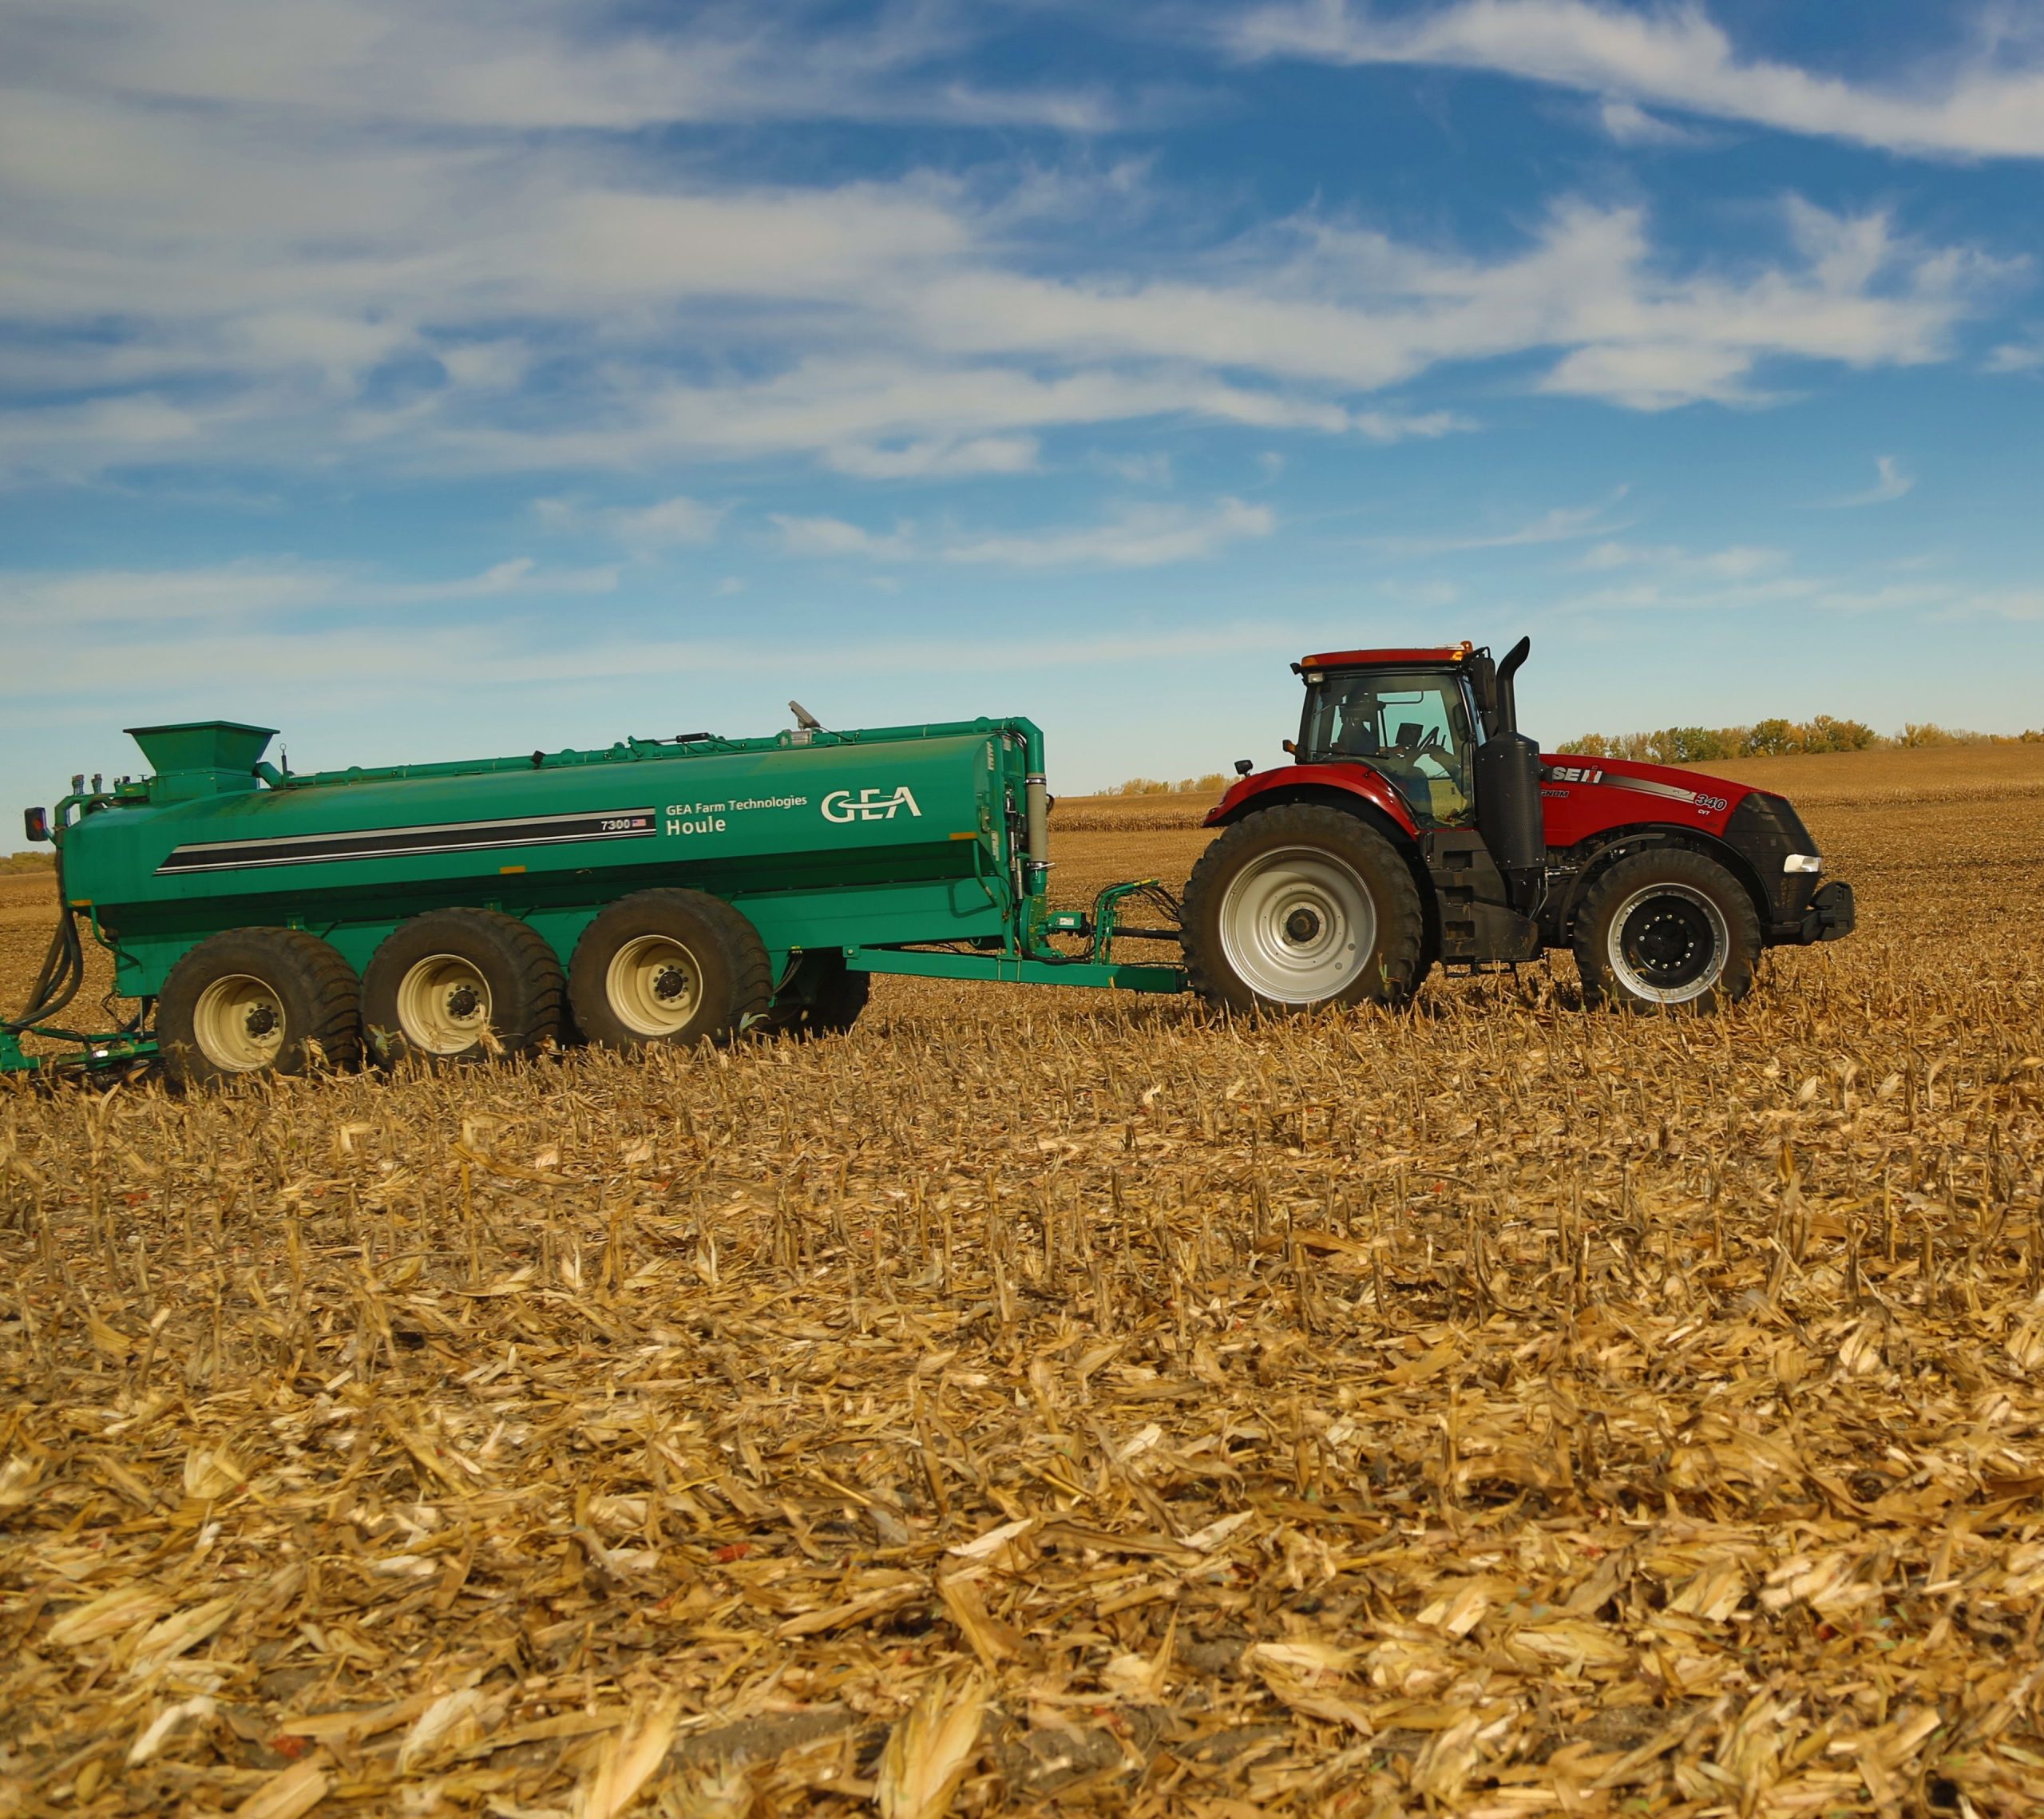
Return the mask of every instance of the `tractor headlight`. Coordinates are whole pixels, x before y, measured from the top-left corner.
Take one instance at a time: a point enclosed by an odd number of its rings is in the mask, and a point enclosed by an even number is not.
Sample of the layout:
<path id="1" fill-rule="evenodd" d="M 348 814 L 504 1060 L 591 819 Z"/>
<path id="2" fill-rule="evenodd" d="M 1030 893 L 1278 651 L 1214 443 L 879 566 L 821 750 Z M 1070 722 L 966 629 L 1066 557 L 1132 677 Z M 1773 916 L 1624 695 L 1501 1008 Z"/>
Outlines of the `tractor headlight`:
<path id="1" fill-rule="evenodd" d="M 1783 872 L 1792 874 L 1800 873 L 1816 874 L 1821 871 L 1824 862 L 1820 855 L 1791 853 L 1783 861 Z"/>

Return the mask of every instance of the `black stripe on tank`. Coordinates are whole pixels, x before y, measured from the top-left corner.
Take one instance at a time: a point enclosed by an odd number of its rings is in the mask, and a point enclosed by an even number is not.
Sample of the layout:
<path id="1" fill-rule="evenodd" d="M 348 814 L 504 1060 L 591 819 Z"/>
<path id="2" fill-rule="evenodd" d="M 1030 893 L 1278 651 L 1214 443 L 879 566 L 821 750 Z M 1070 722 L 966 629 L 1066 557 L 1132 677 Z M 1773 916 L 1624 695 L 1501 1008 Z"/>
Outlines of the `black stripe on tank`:
<path id="1" fill-rule="evenodd" d="M 365 830 L 341 834 L 271 837 L 256 840 L 180 845 L 156 870 L 159 875 L 468 851 L 506 846 L 523 847 L 656 836 L 659 830 L 657 815 L 651 807 L 561 816 L 533 817 Z"/>

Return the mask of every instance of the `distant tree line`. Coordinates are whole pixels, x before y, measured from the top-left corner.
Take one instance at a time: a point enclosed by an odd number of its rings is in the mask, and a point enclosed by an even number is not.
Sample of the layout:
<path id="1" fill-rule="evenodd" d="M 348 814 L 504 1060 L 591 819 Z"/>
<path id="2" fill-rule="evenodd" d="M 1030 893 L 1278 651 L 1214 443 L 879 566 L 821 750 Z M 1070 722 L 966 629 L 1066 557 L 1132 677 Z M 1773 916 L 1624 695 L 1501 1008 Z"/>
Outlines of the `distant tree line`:
<path id="1" fill-rule="evenodd" d="M 1103 795 L 1220 795 L 1230 782 L 1219 771 L 1208 771 L 1205 777 L 1182 777 L 1178 783 L 1167 783 L 1160 777 L 1131 777 L 1125 783 L 1101 792 Z"/>
<path id="2" fill-rule="evenodd" d="M 1907 723 L 1899 733 L 1885 736 L 1860 721 L 1819 714 L 1806 722 L 1772 717 L 1747 725 L 1713 728 L 1693 725 L 1618 735 L 1584 734 L 1559 746 L 1560 753 L 1680 765 L 1740 758 L 1940 747 L 2044 743 L 2044 730 L 2030 730 L 2018 735 L 1992 735 L 1944 727 L 1934 723 Z"/>

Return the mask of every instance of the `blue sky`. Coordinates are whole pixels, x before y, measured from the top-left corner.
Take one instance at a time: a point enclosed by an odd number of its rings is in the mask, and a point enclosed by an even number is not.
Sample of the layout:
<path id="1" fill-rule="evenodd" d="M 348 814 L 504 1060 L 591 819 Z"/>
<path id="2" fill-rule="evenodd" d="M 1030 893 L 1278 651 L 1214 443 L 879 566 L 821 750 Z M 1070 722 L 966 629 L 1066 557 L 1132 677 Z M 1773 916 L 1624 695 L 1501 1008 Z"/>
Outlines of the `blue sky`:
<path id="1" fill-rule="evenodd" d="M 14 802 L 50 799 L 72 771 L 134 769 L 124 724 L 214 715 L 281 726 L 295 767 L 459 756 L 693 731 L 771 731 L 793 695 L 832 726 L 1024 712 L 1046 725 L 1057 787 L 1270 762 L 1297 713 L 1290 658 L 1333 644 L 1534 636 L 1521 711 L 1541 736 L 1821 711 L 2008 731 L 2042 723 L 2044 10 L 1781 1 L 1629 9 L 1573 0 L 1270 0 L 1262 4 L 569 5 L 538 0 L 8 0 L 0 8 L 0 779 Z"/>

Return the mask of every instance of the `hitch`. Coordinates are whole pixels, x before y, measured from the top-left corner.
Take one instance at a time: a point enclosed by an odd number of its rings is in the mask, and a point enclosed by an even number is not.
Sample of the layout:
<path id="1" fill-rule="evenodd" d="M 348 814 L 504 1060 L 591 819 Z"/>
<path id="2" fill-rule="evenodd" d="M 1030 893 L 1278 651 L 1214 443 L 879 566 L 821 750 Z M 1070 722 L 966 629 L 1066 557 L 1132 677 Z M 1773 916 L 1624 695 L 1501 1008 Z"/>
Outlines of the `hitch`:
<path id="1" fill-rule="evenodd" d="M 89 1074 L 155 1059 L 159 1050 L 155 1037 L 125 1032 L 89 1034 L 54 1028 L 32 1026 L 26 1029 L 0 1028 L 0 1076 L 16 1074 L 39 1075 L 46 1077 L 75 1072 Z M 49 1056 L 30 1056 L 23 1050 L 20 1037 L 25 1033 L 79 1044 L 76 1050 Z"/>

